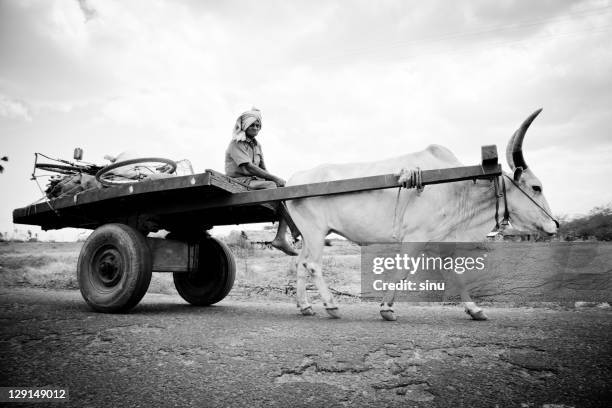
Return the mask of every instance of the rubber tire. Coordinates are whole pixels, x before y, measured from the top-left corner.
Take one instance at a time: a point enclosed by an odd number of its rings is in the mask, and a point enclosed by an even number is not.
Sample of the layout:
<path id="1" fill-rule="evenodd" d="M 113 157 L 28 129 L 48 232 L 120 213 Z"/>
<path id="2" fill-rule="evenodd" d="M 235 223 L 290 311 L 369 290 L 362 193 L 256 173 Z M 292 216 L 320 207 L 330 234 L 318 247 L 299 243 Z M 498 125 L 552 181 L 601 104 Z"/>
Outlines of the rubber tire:
<path id="1" fill-rule="evenodd" d="M 111 313 L 127 312 L 138 304 L 145 294 L 150 284 L 152 273 L 152 257 L 144 236 L 134 228 L 124 224 L 111 223 L 98 227 L 86 240 L 79 255 L 77 271 L 78 282 L 82 296 L 91 308 L 98 312 Z M 101 281 L 100 267 L 96 267 L 96 258 L 109 249 L 118 253 L 121 263 L 119 280 L 111 286 L 105 286 Z"/>
<path id="2" fill-rule="evenodd" d="M 173 173 L 176 169 L 177 165 L 175 161 L 169 159 L 163 158 L 138 158 L 136 159 L 132 159 L 116 162 L 105 167 L 99 170 L 95 175 L 96 180 L 104 186 L 108 187 L 125 184 L 126 183 L 116 183 L 108 181 L 103 178 L 107 173 L 111 171 L 124 166 L 142 163 L 151 162 L 157 162 L 166 164 L 171 166 L 171 170 L 164 173 Z M 133 180 L 133 182 L 138 182 L 138 180 Z"/>
<path id="3" fill-rule="evenodd" d="M 198 263 L 199 267 L 197 272 L 193 273 L 173 273 L 173 278 L 175 286 L 180 296 L 189 303 L 196 306 L 207 306 L 218 302 L 225 298 L 232 288 L 234 283 L 236 271 L 236 265 L 234 256 L 230 249 L 223 242 L 211 237 L 200 240 L 199 256 Z"/>

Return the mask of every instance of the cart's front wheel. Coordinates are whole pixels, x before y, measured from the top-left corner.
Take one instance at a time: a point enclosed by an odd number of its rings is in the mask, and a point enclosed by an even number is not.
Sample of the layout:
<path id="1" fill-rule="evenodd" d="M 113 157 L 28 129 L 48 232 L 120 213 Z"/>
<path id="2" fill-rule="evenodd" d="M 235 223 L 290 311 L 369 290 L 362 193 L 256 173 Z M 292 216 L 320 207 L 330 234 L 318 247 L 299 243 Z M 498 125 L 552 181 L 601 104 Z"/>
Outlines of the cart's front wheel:
<path id="1" fill-rule="evenodd" d="M 203 306 L 214 304 L 222 300 L 232 289 L 235 278 L 235 259 L 230 249 L 222 242 L 214 238 L 205 238 L 200 243 L 199 248 L 198 271 L 186 273 L 173 273 L 174 283 L 176 288 L 181 297 L 192 305 Z"/>
<path id="2" fill-rule="evenodd" d="M 96 229 L 85 242 L 79 255 L 77 273 L 80 290 L 84 299 L 94 310 L 108 313 L 125 312 L 137 305 L 146 292 L 150 283 L 152 272 L 152 259 L 149 248 L 143 235 L 132 227 L 122 224 L 106 224 Z"/>

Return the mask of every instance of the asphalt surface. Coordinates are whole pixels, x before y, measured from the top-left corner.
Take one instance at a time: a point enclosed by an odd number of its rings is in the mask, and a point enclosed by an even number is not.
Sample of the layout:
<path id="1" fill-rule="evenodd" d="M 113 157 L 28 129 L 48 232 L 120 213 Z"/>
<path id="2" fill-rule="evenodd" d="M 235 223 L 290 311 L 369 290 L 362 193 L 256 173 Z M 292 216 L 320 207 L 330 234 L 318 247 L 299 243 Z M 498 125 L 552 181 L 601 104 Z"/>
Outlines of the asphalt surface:
<path id="1" fill-rule="evenodd" d="M 355 406 L 480 407 L 610 407 L 612 381 L 612 311 L 605 309 L 488 308 L 489 322 L 471 321 L 458 306 L 397 306 L 398 322 L 382 322 L 374 302 L 341 305 L 342 319 L 332 320 L 317 304 L 315 317 L 301 317 L 291 302 L 226 300 L 213 307 L 199 308 L 186 305 L 178 296 L 148 295 L 130 314 L 108 315 L 90 312 L 78 292 L 22 288 L 1 288 L 0 293 L 0 344 L 1 386 L 56 386 L 69 388 L 70 401 L 51 406 L 99 407 L 210 406 L 248 407 Z"/>

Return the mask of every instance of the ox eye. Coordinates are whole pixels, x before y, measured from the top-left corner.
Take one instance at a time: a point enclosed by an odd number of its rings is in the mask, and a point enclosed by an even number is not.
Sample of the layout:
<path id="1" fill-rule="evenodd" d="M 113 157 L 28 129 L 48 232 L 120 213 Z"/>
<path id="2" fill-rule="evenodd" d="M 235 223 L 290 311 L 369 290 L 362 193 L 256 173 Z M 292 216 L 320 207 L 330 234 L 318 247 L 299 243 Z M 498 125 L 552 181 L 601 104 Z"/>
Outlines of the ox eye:
<path id="1" fill-rule="evenodd" d="M 542 188 L 541 187 L 537 185 L 533 185 L 532 188 L 534 192 L 541 192 L 542 190 Z"/>

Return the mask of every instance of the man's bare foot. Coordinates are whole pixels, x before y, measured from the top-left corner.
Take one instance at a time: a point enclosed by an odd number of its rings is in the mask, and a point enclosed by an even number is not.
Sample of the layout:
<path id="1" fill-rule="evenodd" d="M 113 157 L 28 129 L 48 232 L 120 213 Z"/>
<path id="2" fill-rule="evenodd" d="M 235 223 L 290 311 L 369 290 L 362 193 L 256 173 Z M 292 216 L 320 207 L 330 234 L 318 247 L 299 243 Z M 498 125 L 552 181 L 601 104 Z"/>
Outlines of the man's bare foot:
<path id="1" fill-rule="evenodd" d="M 282 251 L 286 254 L 292 256 L 296 256 L 298 255 L 297 251 L 293 248 L 291 246 L 286 240 L 278 239 L 280 238 L 275 238 L 270 244 L 274 247 Z"/>

